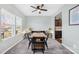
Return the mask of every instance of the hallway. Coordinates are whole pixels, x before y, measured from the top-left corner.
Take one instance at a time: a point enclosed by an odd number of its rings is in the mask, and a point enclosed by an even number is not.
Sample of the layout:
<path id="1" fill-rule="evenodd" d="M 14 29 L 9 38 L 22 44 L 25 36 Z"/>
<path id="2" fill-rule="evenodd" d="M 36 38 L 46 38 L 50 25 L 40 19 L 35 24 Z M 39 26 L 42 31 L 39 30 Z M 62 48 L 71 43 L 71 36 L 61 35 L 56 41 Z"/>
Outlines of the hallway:
<path id="1" fill-rule="evenodd" d="M 67 49 L 61 45 L 56 41 L 53 39 L 49 39 L 48 42 L 49 49 L 47 49 L 45 50 L 45 54 L 74 54 L 71 52 Z M 8 51 L 7 50 L 6 54 L 33 54 L 33 51 L 32 53 L 31 48 L 27 49 L 28 44 L 28 40 L 26 39 L 23 40 L 18 44 Z M 36 52 L 36 54 L 41 54 L 41 52 Z"/>

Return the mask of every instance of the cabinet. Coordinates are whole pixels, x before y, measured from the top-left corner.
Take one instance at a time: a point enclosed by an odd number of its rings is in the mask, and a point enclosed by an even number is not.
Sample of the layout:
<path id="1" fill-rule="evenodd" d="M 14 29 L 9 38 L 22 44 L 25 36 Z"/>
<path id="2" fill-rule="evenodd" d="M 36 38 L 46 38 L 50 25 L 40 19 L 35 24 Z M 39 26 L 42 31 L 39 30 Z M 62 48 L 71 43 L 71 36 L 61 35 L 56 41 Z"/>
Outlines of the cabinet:
<path id="1" fill-rule="evenodd" d="M 55 38 L 58 42 L 62 43 L 62 31 L 55 31 Z"/>
<path id="2" fill-rule="evenodd" d="M 55 19 L 55 39 L 60 43 L 62 43 L 62 20 L 60 19 Z"/>

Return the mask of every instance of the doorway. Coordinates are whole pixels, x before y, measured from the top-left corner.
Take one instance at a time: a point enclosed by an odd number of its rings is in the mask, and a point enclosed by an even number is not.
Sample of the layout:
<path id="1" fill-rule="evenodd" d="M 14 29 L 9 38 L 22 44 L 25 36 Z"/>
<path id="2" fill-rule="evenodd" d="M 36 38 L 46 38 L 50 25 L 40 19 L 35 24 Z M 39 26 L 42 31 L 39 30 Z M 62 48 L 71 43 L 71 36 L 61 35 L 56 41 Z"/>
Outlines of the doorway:
<path id="1" fill-rule="evenodd" d="M 62 13 L 59 13 L 59 14 L 55 16 L 55 40 L 56 40 L 60 43 L 62 43 Z"/>

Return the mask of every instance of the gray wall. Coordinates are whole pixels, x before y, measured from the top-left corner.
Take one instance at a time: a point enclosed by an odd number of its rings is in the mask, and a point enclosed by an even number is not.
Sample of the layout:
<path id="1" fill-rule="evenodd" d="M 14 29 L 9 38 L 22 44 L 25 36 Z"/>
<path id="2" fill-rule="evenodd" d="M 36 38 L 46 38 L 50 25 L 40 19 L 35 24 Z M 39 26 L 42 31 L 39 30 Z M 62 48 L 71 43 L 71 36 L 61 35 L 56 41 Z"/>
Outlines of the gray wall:
<path id="1" fill-rule="evenodd" d="M 77 53 L 79 53 L 79 25 L 75 26 L 76 25 L 70 26 L 69 25 L 69 9 L 73 8 L 75 5 L 65 5 L 65 7 L 63 7 L 62 14 L 63 18 L 62 16 L 63 21 L 62 19 L 63 23 L 63 44 L 67 45 L 68 47 Z"/>
<path id="2" fill-rule="evenodd" d="M 68 4 L 66 5 L 65 5 L 59 10 L 55 13 L 56 14 L 52 16 L 54 16 L 59 13 L 62 12 L 62 35 L 63 39 L 62 37 L 63 42 L 63 46 L 64 45 L 70 49 L 71 50 L 77 53 L 79 53 L 79 25 L 77 25 L 69 26 L 69 9 L 73 8 L 73 7 L 77 5 L 73 4 Z"/>
<path id="3" fill-rule="evenodd" d="M 31 27 L 32 27 L 33 30 L 48 30 L 49 27 L 51 27 L 51 17 L 49 16 L 30 16 L 26 17 L 26 22 L 25 20 L 26 26 L 26 28 Z"/>

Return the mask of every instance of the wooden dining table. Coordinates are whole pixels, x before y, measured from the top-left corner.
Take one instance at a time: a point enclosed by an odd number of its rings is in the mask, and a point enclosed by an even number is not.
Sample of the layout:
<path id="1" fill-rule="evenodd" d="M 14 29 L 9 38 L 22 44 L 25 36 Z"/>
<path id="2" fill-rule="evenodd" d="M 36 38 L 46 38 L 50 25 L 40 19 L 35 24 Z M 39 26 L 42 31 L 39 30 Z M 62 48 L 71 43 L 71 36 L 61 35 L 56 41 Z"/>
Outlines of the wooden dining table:
<path id="1" fill-rule="evenodd" d="M 46 37 L 44 38 L 48 37 L 43 33 L 33 33 L 32 32 L 31 37 L 38 37 L 36 38 L 41 37 Z"/>
<path id="2" fill-rule="evenodd" d="M 47 36 L 43 33 L 32 33 L 31 36 L 32 39 L 33 37 L 32 41 L 33 40 L 36 42 L 32 43 L 32 50 L 34 54 L 35 52 L 36 51 L 42 51 L 44 54 L 45 46 L 44 41 Z"/>

